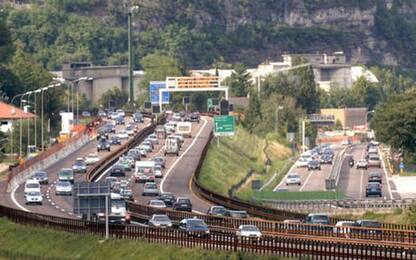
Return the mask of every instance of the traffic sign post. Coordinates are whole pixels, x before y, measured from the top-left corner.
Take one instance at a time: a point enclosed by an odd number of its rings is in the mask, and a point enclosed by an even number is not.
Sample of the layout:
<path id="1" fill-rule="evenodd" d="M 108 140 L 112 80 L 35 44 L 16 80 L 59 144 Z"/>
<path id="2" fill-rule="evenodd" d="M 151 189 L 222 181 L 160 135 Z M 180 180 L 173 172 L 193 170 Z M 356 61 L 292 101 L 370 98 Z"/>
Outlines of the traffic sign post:
<path id="1" fill-rule="evenodd" d="M 235 133 L 235 120 L 233 116 L 215 116 L 214 119 L 214 134 L 216 137 L 221 136 L 233 136 Z"/>
<path id="2" fill-rule="evenodd" d="M 400 173 L 403 174 L 404 170 L 404 163 L 402 162 L 401 161 L 399 165 L 400 171 Z"/>

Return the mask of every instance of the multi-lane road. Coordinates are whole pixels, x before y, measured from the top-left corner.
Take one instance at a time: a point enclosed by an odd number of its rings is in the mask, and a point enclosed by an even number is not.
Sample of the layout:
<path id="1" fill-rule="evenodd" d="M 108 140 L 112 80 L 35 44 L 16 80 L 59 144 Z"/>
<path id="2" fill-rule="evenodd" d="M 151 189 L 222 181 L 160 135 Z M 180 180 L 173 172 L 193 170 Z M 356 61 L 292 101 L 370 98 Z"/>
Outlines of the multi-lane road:
<path id="1" fill-rule="evenodd" d="M 179 156 L 167 155 L 166 160 L 166 169 L 163 171 L 164 177 L 156 180 L 159 187 L 162 192 L 171 192 L 176 196 L 182 196 L 189 197 L 192 202 L 194 211 L 200 213 L 206 212 L 210 204 L 196 197 L 190 190 L 190 181 L 196 168 L 203 149 L 208 141 L 210 133 L 212 129 L 212 119 L 204 116 L 199 124 L 193 123 L 191 138 L 186 138 L 181 148 Z M 97 141 L 92 140 L 77 151 L 44 170 L 48 173 L 49 181 L 49 185 L 42 185 L 42 193 L 44 197 L 43 205 L 25 205 L 24 189 L 22 184 L 14 190 L 3 199 L 6 205 L 26 211 L 64 217 L 76 217 L 73 212 L 73 200 L 71 196 L 65 196 L 55 195 L 55 187 L 58 177 L 58 172 L 63 168 L 71 168 L 76 158 L 85 156 L 96 151 Z M 156 197 L 147 197 L 142 196 L 143 184 L 135 183 L 133 179 L 134 168 L 132 171 L 126 173 L 126 177 L 121 179 L 129 180 L 129 185 L 134 195 L 134 200 L 139 203 L 145 204 L 150 200 Z M 163 148 L 164 140 L 160 140 L 159 144 L 155 146 L 152 152 L 147 155 L 143 160 L 152 160 L 155 156 L 159 156 L 163 155 Z M 110 173 L 110 168 L 99 176 L 96 181 L 103 181 Z M 85 174 L 81 173 L 75 173 L 75 181 L 85 181 Z M 151 123 L 147 118 L 144 123 L 139 124 L 138 128 L 142 129 Z M 125 127 L 123 126 L 116 126 L 116 134 Z M 105 156 L 109 152 L 99 152 L 100 157 Z M 117 146 L 112 146 L 112 150 L 117 148 Z M 126 118 L 127 123 L 132 119 Z"/>

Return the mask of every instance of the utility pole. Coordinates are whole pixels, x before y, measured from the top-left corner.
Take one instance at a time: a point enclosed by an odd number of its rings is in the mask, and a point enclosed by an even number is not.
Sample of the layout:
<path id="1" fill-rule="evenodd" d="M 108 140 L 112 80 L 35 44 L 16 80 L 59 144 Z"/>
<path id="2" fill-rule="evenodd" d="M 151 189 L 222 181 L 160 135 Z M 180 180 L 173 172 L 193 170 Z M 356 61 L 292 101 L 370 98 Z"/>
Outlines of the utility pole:
<path id="1" fill-rule="evenodd" d="M 128 77 L 129 83 L 129 99 L 131 106 L 134 102 L 134 95 L 133 76 L 133 68 L 132 61 L 133 57 L 132 52 L 132 9 L 134 8 L 130 8 L 130 10 L 128 12 L 128 53 L 129 51 L 128 58 L 128 65 L 129 73 Z"/>

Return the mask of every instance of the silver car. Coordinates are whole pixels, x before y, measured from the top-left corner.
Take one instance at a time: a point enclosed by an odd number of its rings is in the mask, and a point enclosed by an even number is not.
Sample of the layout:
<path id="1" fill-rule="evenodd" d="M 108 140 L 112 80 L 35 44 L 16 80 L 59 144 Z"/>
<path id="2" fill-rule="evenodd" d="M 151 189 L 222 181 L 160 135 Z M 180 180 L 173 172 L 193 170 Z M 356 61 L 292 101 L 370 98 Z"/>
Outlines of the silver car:
<path id="1" fill-rule="evenodd" d="M 41 193 L 37 191 L 32 191 L 25 194 L 26 201 L 25 203 L 26 205 L 31 204 L 38 204 L 42 205 L 43 198 Z"/>
<path id="2" fill-rule="evenodd" d="M 154 214 L 149 221 L 149 226 L 165 228 L 168 227 L 172 227 L 172 222 L 168 216 L 166 215 L 158 215 Z"/>
<path id="3" fill-rule="evenodd" d="M 72 186 L 70 182 L 68 181 L 58 181 L 56 185 L 56 195 L 72 195 Z"/>
<path id="4" fill-rule="evenodd" d="M 142 194 L 144 196 L 158 196 L 160 193 L 156 183 L 152 182 L 146 182 L 144 185 L 143 191 Z"/>

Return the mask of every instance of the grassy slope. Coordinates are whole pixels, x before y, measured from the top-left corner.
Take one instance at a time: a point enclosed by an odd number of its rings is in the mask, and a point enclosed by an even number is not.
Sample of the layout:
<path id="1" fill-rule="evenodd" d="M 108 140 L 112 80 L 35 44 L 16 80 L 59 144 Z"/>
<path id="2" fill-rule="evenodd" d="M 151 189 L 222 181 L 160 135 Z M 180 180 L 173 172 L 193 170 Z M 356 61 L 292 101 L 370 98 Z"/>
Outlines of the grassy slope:
<path id="1" fill-rule="evenodd" d="M 387 223 L 403 224 L 408 225 L 415 225 L 416 223 L 416 211 L 413 212 L 409 210 L 406 210 L 396 209 L 394 213 L 380 213 L 366 212 L 365 214 L 357 216 L 355 215 L 342 215 L 338 217 L 344 217 L 350 219 L 372 219 Z"/>
<path id="2" fill-rule="evenodd" d="M 252 169 L 259 173 L 263 173 L 265 158 L 263 151 L 265 144 L 265 140 L 250 134 L 242 128 L 238 126 L 235 137 L 224 137 L 220 138 L 219 147 L 217 147 L 217 140 L 214 139 L 210 147 L 205 161 L 203 165 L 199 179 L 204 186 L 212 190 L 222 194 L 227 195 L 229 190 L 232 185 L 237 183 L 246 176 L 248 171 Z M 285 160 L 290 156 L 290 150 L 276 143 L 271 143 L 267 151 L 273 162 L 271 170 L 266 174 L 256 174 L 254 178 L 259 179 L 264 183 L 272 176 L 274 172 L 279 171 L 284 164 Z M 251 185 L 251 184 L 242 188 L 237 195 L 243 198 L 247 199 L 251 197 Z"/>
<path id="3" fill-rule="evenodd" d="M 265 258 L 239 253 L 229 252 L 209 251 L 197 249 L 183 249 L 178 247 L 152 244 L 141 241 L 111 240 L 103 242 L 97 237 L 90 235 L 77 235 L 40 228 L 17 225 L 0 217 L 0 259 L 19 258 L 24 257 L 36 257 L 67 259 L 255 259 L 277 259 L 275 258 Z"/>

